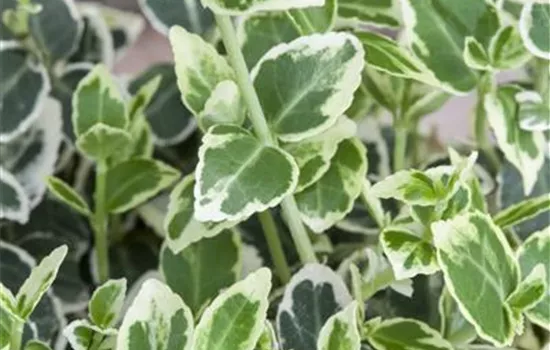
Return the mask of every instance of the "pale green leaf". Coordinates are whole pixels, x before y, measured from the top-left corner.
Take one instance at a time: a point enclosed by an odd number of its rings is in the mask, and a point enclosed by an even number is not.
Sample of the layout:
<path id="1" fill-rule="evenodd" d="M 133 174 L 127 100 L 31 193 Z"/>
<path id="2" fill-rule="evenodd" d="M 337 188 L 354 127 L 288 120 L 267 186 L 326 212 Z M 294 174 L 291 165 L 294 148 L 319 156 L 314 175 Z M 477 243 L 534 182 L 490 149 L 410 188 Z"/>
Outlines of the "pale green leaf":
<path id="1" fill-rule="evenodd" d="M 23 224 L 28 221 L 30 212 L 30 204 L 29 199 L 24 189 L 14 176 L 8 171 L 4 167 L 0 166 L 0 219 L 4 219 L 16 221 Z"/>
<path id="2" fill-rule="evenodd" d="M 301 8 L 317 6 L 321 6 L 324 4 L 324 0 L 201 0 L 204 6 L 210 8 L 214 13 L 222 15 L 238 15 L 246 13 L 265 11 L 278 11 L 287 10 L 295 8 Z"/>
<path id="3" fill-rule="evenodd" d="M 68 325 L 63 331 L 63 335 L 74 350 L 87 350 L 91 349 L 104 350 L 110 350 L 115 348 L 116 342 L 117 330 L 112 328 L 103 329 L 84 320 L 75 320 Z"/>
<path id="4" fill-rule="evenodd" d="M 58 247 L 42 260 L 37 266 L 32 269 L 31 273 L 20 288 L 16 296 L 16 308 L 18 313 L 22 318 L 27 319 L 40 301 L 43 295 L 47 292 L 54 280 L 61 264 L 66 255 L 68 250 L 67 246 Z"/>
<path id="5" fill-rule="evenodd" d="M 506 208 L 494 216 L 494 220 L 497 225 L 504 229 L 516 225 L 533 218 L 545 212 L 550 211 L 550 196 L 545 194 L 535 198 L 529 198 Z"/>
<path id="6" fill-rule="evenodd" d="M 280 203 L 284 197 L 293 192 L 298 180 L 298 168 L 291 156 L 283 150 L 263 144 L 245 129 L 230 125 L 219 125 L 210 129 L 203 139 L 203 144 L 199 150 L 199 162 L 196 169 L 195 200 L 195 218 L 200 221 L 210 221 L 217 222 L 226 220 L 237 221 L 244 219 L 256 212 L 263 211 Z M 273 174 L 273 169 L 277 169 L 277 173 Z"/>
<path id="7" fill-rule="evenodd" d="M 550 61 L 550 21 L 548 20 L 550 17 L 550 4 L 536 1 L 534 0 L 527 0 L 524 5 L 519 21 L 519 30 L 525 46 L 533 55 Z"/>
<path id="8" fill-rule="evenodd" d="M 513 293 L 508 297 L 507 302 L 510 307 L 519 314 L 524 311 L 528 311 L 538 304 L 544 298 L 547 293 L 546 274 L 544 265 L 542 263 L 535 266 L 531 272 L 524 278 Z"/>
<path id="9" fill-rule="evenodd" d="M 537 175 L 544 163 L 544 149 L 546 145 L 543 133 L 540 131 L 531 132 L 520 129 L 517 112 L 518 105 L 515 99 L 516 94 L 522 91 L 519 87 L 508 85 L 499 88 L 495 94 L 487 94 L 484 98 L 484 107 L 489 123 L 495 134 L 497 143 L 507 160 L 511 162 L 520 172 L 523 178 L 523 186 L 525 194 L 529 194 L 532 190 L 537 180 Z"/>
<path id="10" fill-rule="evenodd" d="M 329 33 L 327 34 L 317 34 L 299 38 L 287 44 L 280 44 L 266 53 L 251 72 L 252 78 L 270 128 L 283 141 L 299 141 L 322 132 L 335 122 L 352 104 L 354 93 L 361 83 L 361 74 L 364 64 L 364 51 L 356 37 L 347 33 Z"/>
<path id="11" fill-rule="evenodd" d="M 527 317 L 533 322 L 549 330 L 550 330 L 550 290 L 548 287 L 550 284 L 550 264 L 548 258 L 550 255 L 550 227 L 532 234 L 523 244 L 518 250 L 517 254 L 521 270 L 523 276 L 527 276 L 533 273 L 533 272 L 538 265 L 543 264 L 546 274 L 546 283 L 547 287 L 545 296 L 536 306 L 526 311 Z"/>
<path id="12" fill-rule="evenodd" d="M 450 293 L 457 302 L 462 313 L 469 322 L 474 325 L 478 334 L 483 338 L 498 346 L 510 345 L 513 339 L 516 326 L 511 309 L 506 302 L 507 298 L 514 292 L 519 282 L 519 267 L 502 231 L 494 224 L 489 216 L 477 212 L 460 215 L 450 220 L 437 222 L 431 225 L 440 266 Z"/>
<path id="13" fill-rule="evenodd" d="M 295 27 L 299 27 L 302 34 L 309 33 L 320 33 L 329 32 L 334 27 L 337 15 L 337 10 L 339 5 L 336 0 L 324 0 L 324 5 L 291 10 L 286 13 L 289 19 L 294 22 Z"/>
<path id="14" fill-rule="evenodd" d="M 126 292 L 126 279 L 119 279 L 117 280 L 109 280 L 97 288 L 94 292 L 89 303 L 89 312 L 90 320 L 96 325 L 103 329 L 104 329 L 114 326 L 118 319 L 123 305 Z"/>
<path id="15" fill-rule="evenodd" d="M 262 333 L 256 345 L 255 350 L 279 350 L 276 334 L 272 324 L 267 320 L 264 323 L 264 328 Z"/>
<path id="16" fill-rule="evenodd" d="M 271 273 L 269 269 L 262 268 L 241 281 L 236 283 L 227 289 L 215 299 L 204 312 L 196 328 L 192 350 L 253 350 L 262 333 L 269 303 L 268 298 L 271 287 Z"/>
<path id="17" fill-rule="evenodd" d="M 92 126 L 84 133 L 77 138 L 76 145 L 79 150 L 91 158 L 100 160 L 104 160 L 111 156 L 120 152 L 126 152 L 132 144 L 132 135 L 123 129 L 113 127 L 101 122 Z"/>
<path id="18" fill-rule="evenodd" d="M 399 28 L 401 20 L 400 11 L 400 5 L 398 0 L 338 0 L 338 14 L 340 20 L 344 19 L 344 23 L 356 26 L 365 25 L 370 25 L 383 28 Z"/>
<path id="19" fill-rule="evenodd" d="M 518 68 L 529 60 L 531 56 L 524 46 L 520 35 L 515 26 L 502 26 L 492 38 L 488 49 L 488 53 L 493 67 L 501 70 Z"/>
<path id="20" fill-rule="evenodd" d="M 404 202 L 410 205 L 433 205 L 439 200 L 440 196 L 432 179 L 421 171 L 413 170 L 403 170 L 387 177 L 373 186 L 371 190 L 371 194 L 380 198 L 394 198 Z"/>
<path id="21" fill-rule="evenodd" d="M 203 131 L 207 131 L 212 126 L 219 124 L 233 124 L 239 126 L 243 124 L 246 116 L 246 109 L 239 88 L 235 82 L 231 80 L 226 80 L 219 83 L 214 89 L 206 102 L 202 111 L 197 117 L 199 125 Z"/>
<path id="22" fill-rule="evenodd" d="M 177 254 L 165 247 L 160 253 L 160 270 L 168 286 L 179 295 L 197 317 L 210 302 L 223 290 L 239 280 L 241 274 L 242 264 L 241 256 L 242 250 L 239 234 L 229 231 L 225 231 L 212 238 L 205 238 L 188 246 Z"/>
<path id="23" fill-rule="evenodd" d="M 191 312 L 178 295 L 172 292 L 169 287 L 157 280 L 149 279 L 143 283 L 137 295 L 126 313 L 119 330 L 116 345 L 116 350 L 133 350 L 137 349 L 160 350 L 196 350 L 192 344 L 193 332 L 193 317 Z"/>
<path id="24" fill-rule="evenodd" d="M 491 70 L 491 62 L 489 58 L 488 54 L 482 44 L 473 37 L 467 37 L 465 43 L 463 54 L 464 61 L 468 67 L 477 70 Z"/>
<path id="25" fill-rule="evenodd" d="M 116 165 L 108 170 L 106 174 L 106 209 L 112 213 L 121 213 L 138 206 L 175 182 L 179 176 L 179 172 L 175 169 L 161 162 L 147 159 L 134 158 Z"/>
<path id="26" fill-rule="evenodd" d="M 361 307 L 355 300 L 343 310 L 335 314 L 328 319 L 320 331 L 317 346 L 317 350 L 359 350 L 361 347 L 361 340 L 358 328 L 358 309 Z"/>
<path id="27" fill-rule="evenodd" d="M 192 33 L 202 34 L 208 31 L 212 25 L 214 20 L 212 13 L 203 7 L 200 0 L 164 0 L 160 1 L 156 0 L 140 0 L 138 1 L 143 13 L 147 18 L 155 30 L 163 34 L 168 34 L 170 27 L 177 25 L 181 25 Z"/>
<path id="28" fill-rule="evenodd" d="M 195 115 L 199 115 L 204 108 L 207 101 L 218 84 L 224 81 L 234 79 L 234 73 L 224 57 L 217 53 L 216 49 L 205 41 L 199 36 L 191 33 L 179 26 L 175 26 L 170 29 L 169 36 L 174 56 L 178 87 L 181 93 L 183 104 Z M 188 52 L 193 52 L 192 56 Z"/>
<path id="29" fill-rule="evenodd" d="M 149 80 L 140 87 L 129 102 L 129 117 L 130 123 L 134 122 L 138 116 L 144 115 L 146 109 L 150 104 L 153 98 L 159 89 L 162 78 L 162 76 L 158 75 Z"/>
<path id="30" fill-rule="evenodd" d="M 48 188 L 51 193 L 57 198 L 66 204 L 80 213 L 87 216 L 91 213 L 90 209 L 86 201 L 69 185 L 62 180 L 53 176 L 48 179 Z"/>
<path id="31" fill-rule="evenodd" d="M 315 232 L 320 233 L 342 220 L 352 209 L 355 201 L 360 194 L 363 187 L 363 182 L 366 175 L 366 150 L 361 142 L 355 139 L 346 139 L 339 144 L 336 153 L 331 160 L 329 168 L 318 181 L 296 195 L 296 201 L 303 221 Z"/>
<path id="32" fill-rule="evenodd" d="M 515 95 L 516 102 L 519 104 L 519 124 L 521 129 L 529 131 L 545 131 L 550 130 L 550 103 L 543 100 L 542 96 L 534 91 L 523 91 Z"/>
<path id="33" fill-rule="evenodd" d="M 475 328 L 465 319 L 460 310 L 458 305 L 446 288 L 444 288 L 439 298 L 438 309 L 440 317 L 440 332 L 442 336 L 454 345 L 466 345 L 474 341 L 477 337 Z"/>
<path id="34" fill-rule="evenodd" d="M 296 192 L 300 192 L 320 179 L 329 169 L 331 164 L 331 159 L 337 154 L 338 146 L 343 140 L 353 137 L 356 132 L 356 127 L 355 123 L 343 115 L 337 120 L 335 124 L 325 131 L 319 134 L 296 143 L 283 144 L 283 149 L 287 151 L 295 160 L 300 170 L 299 180 Z"/>
<path id="35" fill-rule="evenodd" d="M 47 344 L 41 341 L 37 340 L 31 340 L 25 344 L 24 350 L 52 350 L 50 346 Z"/>

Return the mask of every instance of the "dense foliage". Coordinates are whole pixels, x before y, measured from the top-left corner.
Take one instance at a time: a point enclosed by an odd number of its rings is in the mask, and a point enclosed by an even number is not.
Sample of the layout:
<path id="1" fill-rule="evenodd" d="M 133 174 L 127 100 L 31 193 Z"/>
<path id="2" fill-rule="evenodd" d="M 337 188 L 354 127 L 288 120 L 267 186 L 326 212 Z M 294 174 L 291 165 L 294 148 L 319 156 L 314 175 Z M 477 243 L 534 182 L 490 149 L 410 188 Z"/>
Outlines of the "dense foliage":
<path id="1" fill-rule="evenodd" d="M 141 16 L 95 4 L 60 0 L 1 0 L 0 41 L 0 349 L 13 350 L 127 350 L 482 350 L 499 349 L 536 350 L 550 347 L 550 3 L 539 0 L 142 0 L 138 1 L 151 25 L 170 40 L 175 62 L 158 64 L 128 79 L 114 75 L 113 68 L 145 27 Z M 420 131 L 422 118 L 440 109 L 451 97 L 478 93 L 472 114 L 475 141 L 442 145 L 436 135 Z M 521 73 L 519 80 L 499 84 L 499 72 L 511 70 Z"/>

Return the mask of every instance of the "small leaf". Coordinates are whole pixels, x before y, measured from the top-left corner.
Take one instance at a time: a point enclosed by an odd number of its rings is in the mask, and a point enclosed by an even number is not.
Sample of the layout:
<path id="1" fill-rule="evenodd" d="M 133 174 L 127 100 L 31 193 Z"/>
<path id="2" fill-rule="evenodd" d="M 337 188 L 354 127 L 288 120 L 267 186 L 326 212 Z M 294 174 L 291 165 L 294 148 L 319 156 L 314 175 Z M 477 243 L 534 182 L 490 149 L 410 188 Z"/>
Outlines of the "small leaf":
<path id="1" fill-rule="evenodd" d="M 52 350 L 50 346 L 47 344 L 41 341 L 35 340 L 31 340 L 25 344 L 24 350 Z"/>
<path id="2" fill-rule="evenodd" d="M 351 106 L 355 91 L 361 83 L 361 74 L 364 64 L 364 50 L 355 36 L 347 33 L 330 33 L 326 34 L 318 34 L 299 38 L 287 44 L 281 44 L 273 48 L 265 54 L 252 71 L 251 75 L 270 128 L 282 140 L 288 142 L 296 142 L 315 135 L 325 130 L 331 125 Z"/>
<path id="3" fill-rule="evenodd" d="M 464 49 L 463 54 L 464 61 L 468 67 L 477 70 L 491 70 L 491 62 L 489 58 L 488 54 L 482 44 L 473 37 L 467 37 L 466 40 Z"/>
<path id="4" fill-rule="evenodd" d="M 388 177 L 377 183 L 372 187 L 371 194 L 380 198 L 394 198 L 410 205 L 433 205 L 438 201 L 439 197 L 433 180 L 425 174 L 416 170 L 408 170 L 406 171 L 400 171 Z"/>
<path id="5" fill-rule="evenodd" d="M 308 33 L 323 33 L 331 31 L 335 24 L 337 16 L 337 9 L 338 7 L 337 0 L 324 0 L 324 4 L 321 6 L 313 6 L 287 11 L 287 15 L 291 21 L 298 24 L 298 26 L 306 26 L 305 28 L 301 28 L 301 32 Z M 297 18 L 301 18 L 301 20 L 296 20 Z"/>
<path id="6" fill-rule="evenodd" d="M 129 119 L 131 123 L 135 122 L 136 118 L 144 114 L 145 110 L 150 104 L 154 96 L 157 92 L 159 88 L 162 77 L 159 75 L 149 80 L 140 87 L 132 98 L 129 103 Z"/>
<path id="7" fill-rule="evenodd" d="M 103 329 L 84 320 L 75 320 L 68 325 L 63 331 L 63 335 L 74 350 L 88 350 L 94 348 L 101 350 L 115 349 L 117 332 L 114 328 Z"/>
<path id="8" fill-rule="evenodd" d="M 152 278 L 143 283 L 139 292 L 127 312 L 120 327 L 116 344 L 116 350 L 145 349 L 168 350 L 191 350 L 196 348 L 191 346 L 193 335 L 193 317 L 191 312 L 178 295 L 174 293 L 163 283 Z"/>
<path id="9" fill-rule="evenodd" d="M 29 199 L 22 186 L 13 175 L 1 166 L 0 167 L 0 219 L 6 219 L 16 221 L 23 224 L 29 220 L 30 207 Z"/>
<path id="10" fill-rule="evenodd" d="M 532 57 L 523 44 L 521 37 L 515 26 L 502 26 L 493 37 L 490 42 L 488 53 L 493 67 L 503 70 L 506 69 L 514 69 L 519 67 L 527 62 Z"/>
<path id="11" fill-rule="evenodd" d="M 438 308 L 441 322 L 440 331 L 441 335 L 455 346 L 462 345 L 466 345 L 474 341 L 477 337 L 475 328 L 465 319 L 460 310 L 459 306 L 452 297 L 447 288 L 444 288 L 439 299 Z"/>
<path id="12" fill-rule="evenodd" d="M 359 350 L 361 347 L 361 340 L 358 328 L 358 313 L 359 305 L 355 300 L 343 310 L 330 317 L 324 325 L 319 334 L 317 345 L 317 350 Z"/>
<path id="13" fill-rule="evenodd" d="M 123 129 L 112 127 L 103 123 L 97 123 L 91 127 L 84 133 L 77 138 L 76 145 L 79 150 L 91 158 L 100 160 L 104 160 L 113 155 L 119 152 L 126 152 L 132 144 L 132 135 Z"/>
<path id="14" fill-rule="evenodd" d="M 342 279 L 328 267 L 318 264 L 308 264 L 293 276 L 285 291 L 277 313 L 277 327 L 282 350 L 301 349 L 315 349 L 317 344 L 319 334 L 323 326 L 330 317 L 341 310 L 352 301 L 351 297 Z"/>
<path id="15" fill-rule="evenodd" d="M 37 266 L 32 269 L 31 273 L 20 288 L 16 297 L 16 305 L 18 313 L 22 318 L 27 319 L 39 302 L 44 294 L 46 293 L 53 282 L 57 274 L 59 268 L 68 251 L 67 245 L 65 246 L 58 247 L 42 260 Z"/>
<path id="16" fill-rule="evenodd" d="M 538 304 L 545 296 L 547 287 L 546 282 L 546 274 L 544 264 L 538 264 L 521 282 L 513 293 L 508 297 L 507 302 L 511 309 L 519 314 L 520 314 L 524 311 L 528 311 Z"/>
<path id="17" fill-rule="evenodd" d="M 133 208 L 141 204 L 175 182 L 179 176 L 179 172 L 175 169 L 168 166 L 161 162 L 152 160 L 135 158 L 118 164 L 108 170 L 106 175 L 107 179 L 106 188 L 106 207 L 109 212 L 114 213 L 121 213 Z"/>
<path id="18" fill-rule="evenodd" d="M 264 328 L 262 333 L 256 345 L 255 350 L 279 350 L 279 346 L 277 340 L 275 331 L 272 324 L 267 320 L 264 323 Z"/>
<path id="19" fill-rule="evenodd" d="M 515 99 L 519 105 L 519 112 L 518 110 L 520 128 L 529 131 L 545 131 L 550 130 L 550 104 L 544 102 L 542 97 L 536 91 L 523 91 L 515 95 Z"/>
<path id="20" fill-rule="evenodd" d="M 200 0 L 186 0 L 182 1 L 176 0 L 165 0 L 161 1 L 153 0 L 139 0 L 138 2 L 143 13 L 147 18 L 155 30 L 163 34 L 167 35 L 171 27 L 175 25 L 182 25 L 184 28 L 193 33 L 202 34 L 208 31 L 212 25 L 214 20 L 212 13 L 203 7 Z"/>
<path id="21" fill-rule="evenodd" d="M 117 280 L 110 280 L 97 288 L 94 292 L 89 303 L 89 312 L 90 320 L 96 325 L 103 329 L 104 329 L 114 326 L 121 311 L 123 305 L 126 292 L 126 279 L 119 279 Z"/>
<path id="22" fill-rule="evenodd" d="M 483 338 L 498 346 L 505 346 L 511 344 L 516 326 L 511 309 L 506 302 L 507 298 L 514 292 L 519 282 L 519 267 L 502 231 L 494 224 L 489 216 L 479 213 L 468 213 L 449 220 L 437 222 L 431 225 L 440 266 L 450 293 L 459 305 L 461 311 L 467 320 L 474 325 L 478 334 Z"/>
<path id="23" fill-rule="evenodd" d="M 246 116 L 246 110 L 239 88 L 235 82 L 231 80 L 227 80 L 218 84 L 205 104 L 204 109 L 198 116 L 198 121 L 199 125 L 203 131 L 207 131 L 211 126 L 219 124 L 233 124 L 239 126 L 243 124 Z"/>
<path id="24" fill-rule="evenodd" d="M 447 341 L 436 331 L 424 323 L 412 319 L 395 318 L 378 323 L 371 322 L 366 324 L 368 330 L 367 337 L 368 341 L 373 345 L 376 350 L 402 350 L 419 349 L 442 350 L 453 350 L 453 346 Z"/>
<path id="25" fill-rule="evenodd" d="M 244 0 L 240 1 L 228 0 L 201 0 L 204 6 L 209 7 L 215 14 L 232 15 L 237 15 L 247 13 L 265 11 L 281 11 L 296 8 L 301 8 L 317 6 L 322 6 L 325 2 L 322 0 Z"/>
<path id="26" fill-rule="evenodd" d="M 525 46 L 535 56 L 548 60 L 550 59 L 550 25 L 548 19 L 550 16 L 550 4 L 541 2 L 541 3 L 534 1 L 526 1 L 523 7 L 519 21 L 519 30 Z"/>
<path id="27" fill-rule="evenodd" d="M 200 36 L 190 33 L 183 28 L 178 26 L 173 26 L 170 30 L 169 36 L 173 51 L 178 85 L 184 105 L 195 115 L 199 115 L 204 108 L 207 101 L 218 84 L 224 81 L 234 79 L 234 73 L 224 57 L 218 54 L 215 48 L 203 40 Z M 188 54 L 193 51 L 193 55 Z"/>
<path id="28" fill-rule="evenodd" d="M 271 287 L 271 273 L 269 269 L 262 268 L 241 281 L 234 284 L 217 297 L 204 312 L 196 328 L 192 350 L 253 350 L 262 333 L 269 303 L 268 298 Z"/>
<path id="29" fill-rule="evenodd" d="M 341 19 L 345 19 L 344 23 L 349 23 L 358 27 L 362 25 L 370 25 L 376 27 L 396 29 L 400 27 L 400 16 L 399 1 L 397 0 L 382 1 L 376 0 L 338 0 L 338 14 Z"/>
<path id="30" fill-rule="evenodd" d="M 543 195 L 538 197 L 526 199 L 520 202 L 508 207 L 495 215 L 494 220 L 497 225 L 504 229 L 516 225 L 533 218 L 545 212 L 550 211 L 550 197 L 547 195 Z"/>
<path id="31" fill-rule="evenodd" d="M 82 214 L 86 216 L 90 215 L 91 211 L 87 203 L 75 190 L 62 180 L 53 176 L 48 179 L 48 188 L 55 196 L 57 198 L 77 211 Z"/>
<path id="32" fill-rule="evenodd" d="M 242 263 L 240 256 L 242 248 L 239 235 L 229 231 L 224 231 L 215 237 L 202 239 L 188 246 L 177 254 L 165 247 L 160 253 L 160 270 L 168 286 L 181 297 L 184 302 L 188 305 L 197 318 L 207 304 L 217 296 L 220 291 L 238 281 L 241 274 Z"/>
<path id="33" fill-rule="evenodd" d="M 256 212 L 263 211 L 280 203 L 284 197 L 293 192 L 296 186 L 298 178 L 298 169 L 292 157 L 279 148 L 264 145 L 246 130 L 236 126 L 228 125 L 219 125 L 211 128 L 203 138 L 203 144 L 199 150 L 199 161 L 196 172 L 195 197 L 195 218 L 200 221 L 210 221 L 217 222 L 226 220 L 235 221 L 243 220 Z M 271 169 L 278 169 L 275 177 Z"/>

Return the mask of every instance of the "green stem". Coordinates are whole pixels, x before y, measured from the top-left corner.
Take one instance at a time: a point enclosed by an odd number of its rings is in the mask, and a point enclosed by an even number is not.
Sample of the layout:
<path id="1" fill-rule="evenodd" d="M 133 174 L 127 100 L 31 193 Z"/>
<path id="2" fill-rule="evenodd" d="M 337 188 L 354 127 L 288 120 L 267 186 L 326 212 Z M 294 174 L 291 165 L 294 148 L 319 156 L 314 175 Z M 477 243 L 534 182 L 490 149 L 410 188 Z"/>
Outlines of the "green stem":
<path id="1" fill-rule="evenodd" d="M 258 97 L 250 78 L 248 70 L 238 42 L 233 25 L 229 16 L 216 15 L 216 21 L 228 54 L 229 59 L 236 73 L 236 79 L 248 108 L 249 112 L 249 118 L 257 135 L 266 145 L 273 146 L 277 146 L 276 142 L 271 133 L 267 123 Z M 314 251 L 306 231 L 301 221 L 295 200 L 292 196 L 288 196 L 281 204 L 283 211 L 288 222 L 289 228 L 298 252 L 303 263 L 313 262 L 317 261 L 315 256 Z"/>
<path id="2" fill-rule="evenodd" d="M 487 136 L 487 122 L 486 113 L 484 107 L 484 101 L 486 94 L 493 93 L 493 77 L 489 75 L 481 78 L 478 88 L 478 99 L 476 107 L 475 116 L 474 130 L 479 149 L 483 151 L 488 158 L 493 172 L 497 172 L 500 166 L 500 161 L 496 153 Z"/>
<path id="3" fill-rule="evenodd" d="M 10 332 L 10 345 L 9 350 L 20 350 L 21 348 L 22 337 L 24 328 L 24 322 L 19 322 L 21 321 L 14 319 L 16 318 L 12 318 L 12 322 Z"/>
<path id="4" fill-rule="evenodd" d="M 394 173 L 405 168 L 405 162 L 407 146 L 408 131 L 407 128 L 400 125 L 395 125 L 395 140 L 393 157 L 393 161 Z"/>
<path id="5" fill-rule="evenodd" d="M 546 60 L 538 58 L 537 57 L 535 65 L 535 83 L 534 81 L 536 91 L 540 94 L 543 99 L 545 104 L 550 104 L 550 63 Z"/>
<path id="6" fill-rule="evenodd" d="M 274 219 L 270 212 L 268 210 L 263 212 L 258 213 L 258 217 L 262 226 L 268 246 L 275 268 L 277 274 L 283 284 L 287 284 L 290 280 L 291 274 L 284 252 L 283 248 Z"/>
<path id="7" fill-rule="evenodd" d="M 95 198 L 95 211 L 93 220 L 93 224 L 95 235 L 95 244 L 96 270 L 98 275 L 99 283 L 105 283 L 109 278 L 109 268 L 108 245 L 107 229 L 108 227 L 108 215 L 106 211 L 105 194 L 106 196 L 106 175 L 107 165 L 105 161 L 100 161 L 97 166 L 96 173 Z"/>

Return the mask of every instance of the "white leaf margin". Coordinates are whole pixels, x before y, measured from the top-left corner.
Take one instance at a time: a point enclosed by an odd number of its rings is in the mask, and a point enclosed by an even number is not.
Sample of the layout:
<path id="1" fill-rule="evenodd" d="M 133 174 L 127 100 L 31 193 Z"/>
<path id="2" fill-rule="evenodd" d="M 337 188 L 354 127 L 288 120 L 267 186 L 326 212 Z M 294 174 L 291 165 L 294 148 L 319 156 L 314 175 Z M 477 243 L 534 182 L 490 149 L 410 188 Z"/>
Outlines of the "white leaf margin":
<path id="1" fill-rule="evenodd" d="M 532 27 L 532 11 L 535 4 L 538 4 L 550 6 L 547 1 L 539 0 L 540 1 L 532 0 L 525 0 L 523 8 L 521 12 L 518 25 L 520 34 L 527 49 L 534 55 L 538 57 L 543 59 L 550 60 L 550 52 L 546 52 L 542 50 L 532 41 L 530 37 L 529 32 Z"/>
<path id="2" fill-rule="evenodd" d="M 222 15 L 237 15 L 248 14 L 256 12 L 273 11 L 283 11 L 293 9 L 304 8 L 318 6 L 322 6 L 325 4 L 325 0 L 248 0 L 252 5 L 245 10 L 236 10 L 225 8 L 218 3 L 224 3 L 224 0 L 201 0 L 204 6 L 210 8 L 215 14 Z"/>

